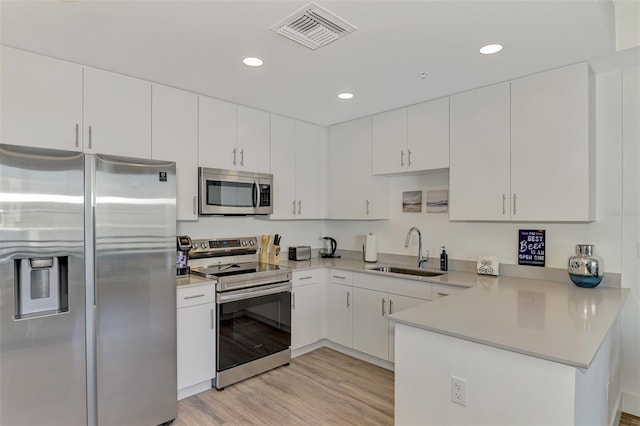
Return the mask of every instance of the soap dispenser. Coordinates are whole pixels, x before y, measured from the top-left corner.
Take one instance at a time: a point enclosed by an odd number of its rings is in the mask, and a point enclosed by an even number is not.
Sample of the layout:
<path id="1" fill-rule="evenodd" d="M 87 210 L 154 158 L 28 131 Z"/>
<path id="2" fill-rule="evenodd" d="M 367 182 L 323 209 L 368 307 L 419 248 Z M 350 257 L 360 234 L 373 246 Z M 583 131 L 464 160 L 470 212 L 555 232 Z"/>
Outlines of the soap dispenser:
<path id="1" fill-rule="evenodd" d="M 440 255 L 440 270 L 445 271 L 449 270 L 448 269 L 448 256 L 445 250 L 445 248 L 446 247 L 442 246 L 442 251 Z"/>

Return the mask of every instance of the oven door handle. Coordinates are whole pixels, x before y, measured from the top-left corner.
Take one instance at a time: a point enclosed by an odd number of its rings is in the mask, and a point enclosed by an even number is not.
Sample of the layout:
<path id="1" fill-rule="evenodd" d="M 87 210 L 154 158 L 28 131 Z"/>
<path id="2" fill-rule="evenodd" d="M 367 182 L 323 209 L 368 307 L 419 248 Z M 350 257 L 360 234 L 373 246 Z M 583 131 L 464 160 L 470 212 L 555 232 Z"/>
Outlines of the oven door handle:
<path id="1" fill-rule="evenodd" d="M 255 288 L 249 288 L 233 291 L 221 293 L 218 293 L 216 299 L 217 303 L 221 304 L 263 296 L 285 292 L 291 292 L 292 288 L 291 281 L 286 283 L 278 283 L 278 284 Z"/>

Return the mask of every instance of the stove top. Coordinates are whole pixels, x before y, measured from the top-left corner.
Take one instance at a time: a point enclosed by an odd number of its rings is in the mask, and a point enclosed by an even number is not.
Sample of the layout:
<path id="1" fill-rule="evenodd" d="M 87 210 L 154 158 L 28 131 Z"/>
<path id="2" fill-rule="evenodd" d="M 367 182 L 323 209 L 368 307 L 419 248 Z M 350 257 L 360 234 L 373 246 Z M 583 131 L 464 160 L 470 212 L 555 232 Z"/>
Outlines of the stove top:
<path id="1" fill-rule="evenodd" d="M 256 262 L 244 262 L 242 263 L 234 263 L 196 267 L 191 267 L 191 274 L 203 277 L 209 279 L 213 279 L 217 280 L 217 291 L 227 291 L 236 289 L 287 281 L 291 281 L 291 269 L 283 266 Z"/>

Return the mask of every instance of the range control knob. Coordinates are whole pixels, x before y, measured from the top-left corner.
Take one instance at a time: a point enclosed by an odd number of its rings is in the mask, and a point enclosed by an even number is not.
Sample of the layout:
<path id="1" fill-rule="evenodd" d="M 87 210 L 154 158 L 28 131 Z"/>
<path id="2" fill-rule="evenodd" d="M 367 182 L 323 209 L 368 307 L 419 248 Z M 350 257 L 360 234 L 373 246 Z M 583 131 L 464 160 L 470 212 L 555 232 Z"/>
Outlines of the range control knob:
<path id="1" fill-rule="evenodd" d="M 201 248 L 204 249 L 208 248 L 207 247 L 207 246 L 206 242 L 202 242 L 201 244 Z"/>
<path id="2" fill-rule="evenodd" d="M 253 246 L 255 245 L 255 241 L 254 240 L 250 240 L 249 243 L 252 247 Z"/>
<path id="3" fill-rule="evenodd" d="M 241 243 L 242 246 L 246 246 L 247 245 L 247 241 L 246 240 L 242 240 Z"/>

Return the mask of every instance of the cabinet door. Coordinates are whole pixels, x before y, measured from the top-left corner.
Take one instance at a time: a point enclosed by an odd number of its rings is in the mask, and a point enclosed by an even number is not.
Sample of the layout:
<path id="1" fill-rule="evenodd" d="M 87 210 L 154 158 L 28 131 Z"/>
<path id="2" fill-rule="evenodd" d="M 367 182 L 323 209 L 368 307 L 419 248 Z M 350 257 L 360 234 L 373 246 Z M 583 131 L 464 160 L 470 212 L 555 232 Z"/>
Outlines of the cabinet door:
<path id="1" fill-rule="evenodd" d="M 371 116 L 332 126 L 329 131 L 329 154 L 328 181 L 329 219 L 383 219 L 389 217 L 389 179 L 384 177 L 371 176 Z"/>
<path id="2" fill-rule="evenodd" d="M 215 378 L 215 334 L 214 325 L 215 303 L 198 305 L 177 309 L 177 378 L 178 390 Z"/>
<path id="3" fill-rule="evenodd" d="M 118 155 L 140 158 L 151 158 L 151 83 L 91 68 L 84 68 L 84 119 L 85 137 L 84 152 Z"/>
<path id="4" fill-rule="evenodd" d="M 386 293 L 358 288 L 354 288 L 353 309 L 353 348 L 360 351 L 379 358 L 387 360 L 389 351 L 389 328 L 387 316 L 389 303 L 388 296 Z"/>
<path id="5" fill-rule="evenodd" d="M 319 295 L 318 285 L 312 284 L 294 287 L 292 291 L 292 349 L 296 349 L 314 343 L 319 339 L 318 335 L 319 325 L 319 315 L 317 302 Z"/>
<path id="6" fill-rule="evenodd" d="M 160 85 L 152 85 L 152 158 L 176 162 L 177 202 L 177 220 L 197 220 L 197 197 L 198 185 L 197 178 L 198 156 L 197 136 L 198 102 L 197 95 Z"/>
<path id="7" fill-rule="evenodd" d="M 292 219 L 296 217 L 297 210 L 296 187 L 296 142 L 295 138 L 296 130 L 296 123 L 293 119 L 271 114 L 271 173 L 273 174 L 274 192 L 278 196 L 274 197 L 274 208 L 270 219 Z"/>
<path id="8" fill-rule="evenodd" d="M 296 217 L 303 219 L 324 219 L 326 215 L 326 194 L 327 182 L 326 178 L 327 160 L 327 128 L 303 122 L 296 121 L 295 166 L 295 181 L 297 205 Z"/>
<path id="9" fill-rule="evenodd" d="M 252 172 L 269 173 L 270 169 L 270 117 L 269 113 L 262 111 L 242 106 L 238 106 L 238 131 L 237 136 L 238 160 L 237 158 L 239 168 Z"/>
<path id="10" fill-rule="evenodd" d="M 352 338 L 352 311 L 353 291 L 353 287 L 330 283 L 329 286 L 329 295 L 327 312 L 328 320 L 328 339 L 334 342 L 347 347 L 352 347 L 353 343 Z"/>
<path id="11" fill-rule="evenodd" d="M 590 115 L 591 75 L 588 64 L 584 63 L 524 78 L 511 82 L 511 192 L 515 198 L 512 202 L 512 220 L 527 221 L 594 221 L 594 151 L 593 136 L 590 132 L 591 119 Z"/>
<path id="12" fill-rule="evenodd" d="M 237 105 L 204 96 L 199 96 L 198 123 L 198 134 L 199 166 L 224 169 L 235 169 L 240 157 L 237 151 Z"/>
<path id="13" fill-rule="evenodd" d="M 428 303 L 427 300 L 404 296 L 389 294 L 390 305 L 389 312 L 391 314 L 396 313 L 401 311 L 423 303 Z M 388 354 L 390 362 L 395 362 L 395 321 L 388 321 L 389 345 L 389 350 Z"/>
<path id="14" fill-rule="evenodd" d="M 0 45 L 1 64 L 0 79 L 1 106 L 0 125 L 0 142 L 9 144 L 76 151 L 82 151 L 81 133 L 82 117 L 82 66 L 25 52 Z"/>
<path id="15" fill-rule="evenodd" d="M 396 109 L 372 116 L 372 174 L 376 175 L 378 174 L 395 173 L 407 170 L 408 161 L 407 140 L 407 108 Z"/>
<path id="16" fill-rule="evenodd" d="M 450 200 L 449 211 L 450 220 L 483 220 L 490 221 L 509 220 L 510 168 L 510 91 L 509 82 L 451 96 L 450 180 Z"/>
<path id="17" fill-rule="evenodd" d="M 449 97 L 414 105 L 408 108 L 408 132 L 407 136 L 408 142 L 408 151 L 407 163 L 409 171 L 435 170 L 449 167 Z"/>

